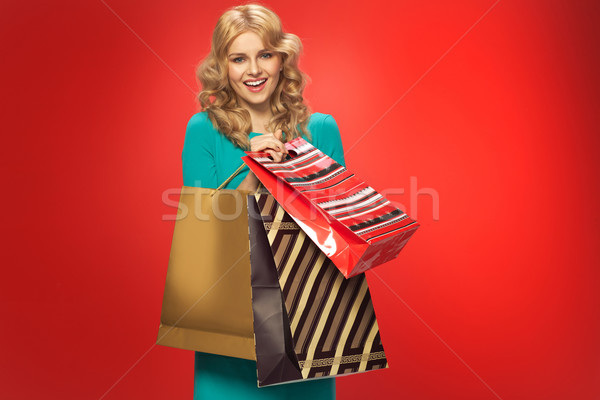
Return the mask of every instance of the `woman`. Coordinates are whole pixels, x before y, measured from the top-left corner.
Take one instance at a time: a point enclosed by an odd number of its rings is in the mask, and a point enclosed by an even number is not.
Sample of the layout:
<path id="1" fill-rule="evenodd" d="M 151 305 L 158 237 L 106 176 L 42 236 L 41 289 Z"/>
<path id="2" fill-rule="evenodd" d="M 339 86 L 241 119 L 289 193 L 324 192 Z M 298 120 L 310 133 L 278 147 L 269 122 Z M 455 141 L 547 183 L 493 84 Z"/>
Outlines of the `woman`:
<path id="1" fill-rule="evenodd" d="M 287 153 L 283 141 L 302 136 L 338 162 L 344 164 L 343 150 L 339 131 L 335 121 L 331 116 L 317 113 L 311 115 L 302 97 L 306 79 L 298 68 L 298 57 L 302 47 L 298 36 L 283 32 L 280 20 L 271 10 L 259 5 L 245 5 L 230 9 L 221 16 L 213 33 L 211 51 L 196 72 L 203 88 L 198 97 L 203 111 L 192 116 L 187 126 L 182 156 L 184 185 L 215 189 L 243 164 L 241 158 L 247 150 L 268 152 L 276 161 L 281 161 Z M 306 399 L 317 400 L 335 398 L 335 382 L 332 378 L 260 388 L 256 388 L 256 362 L 196 352 L 194 398 L 247 399 Z M 225 188 L 255 191 L 259 184 L 255 175 L 245 167 Z"/>

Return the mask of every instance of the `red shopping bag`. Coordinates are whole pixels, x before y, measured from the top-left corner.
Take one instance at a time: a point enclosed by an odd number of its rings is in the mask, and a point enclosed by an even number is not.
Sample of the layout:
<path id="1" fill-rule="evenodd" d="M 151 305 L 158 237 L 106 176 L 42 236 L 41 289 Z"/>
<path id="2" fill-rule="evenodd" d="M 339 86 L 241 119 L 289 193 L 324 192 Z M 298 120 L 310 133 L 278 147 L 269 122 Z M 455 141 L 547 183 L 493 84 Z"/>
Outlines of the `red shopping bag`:
<path id="1" fill-rule="evenodd" d="M 283 162 L 275 163 L 266 152 L 246 152 L 247 156 L 242 158 L 265 187 L 298 224 L 302 229 L 336 266 L 346 278 L 351 277 L 397 257 L 400 251 L 420 225 L 344 167 L 301 138 L 297 138 L 285 144 L 291 158 Z"/>

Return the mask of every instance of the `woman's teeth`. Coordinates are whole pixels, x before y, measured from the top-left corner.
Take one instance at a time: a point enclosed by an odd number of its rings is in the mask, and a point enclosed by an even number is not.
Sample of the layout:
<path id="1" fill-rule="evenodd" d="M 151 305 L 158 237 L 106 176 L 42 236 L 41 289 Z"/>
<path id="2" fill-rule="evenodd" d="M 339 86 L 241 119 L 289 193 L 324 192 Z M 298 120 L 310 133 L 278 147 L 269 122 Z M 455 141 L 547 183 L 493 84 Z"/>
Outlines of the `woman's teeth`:
<path id="1" fill-rule="evenodd" d="M 246 85 L 251 86 L 258 86 L 266 81 L 266 79 L 261 79 L 263 80 L 249 82 L 245 82 Z"/>

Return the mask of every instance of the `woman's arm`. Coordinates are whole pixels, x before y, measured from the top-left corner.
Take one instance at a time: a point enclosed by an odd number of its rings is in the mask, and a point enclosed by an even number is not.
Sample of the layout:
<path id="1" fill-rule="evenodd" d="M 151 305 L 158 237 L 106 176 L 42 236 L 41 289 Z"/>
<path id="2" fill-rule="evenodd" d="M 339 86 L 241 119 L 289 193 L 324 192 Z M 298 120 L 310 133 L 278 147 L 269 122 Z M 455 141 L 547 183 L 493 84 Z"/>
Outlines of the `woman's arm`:
<path id="1" fill-rule="evenodd" d="M 345 161 L 344 152 L 340 132 L 337 124 L 334 118 L 330 115 L 320 114 L 321 121 L 311 128 L 311 134 L 313 137 L 313 145 L 340 164 L 345 166 Z"/>
<path id="2" fill-rule="evenodd" d="M 237 186 L 236 190 L 255 191 L 258 187 L 259 181 L 258 179 L 252 171 L 249 171 L 248 173 L 242 182 Z"/>
<path id="3" fill-rule="evenodd" d="M 184 186 L 188 186 L 208 188 L 214 188 L 218 187 L 217 172 L 216 162 L 214 157 L 215 151 L 215 145 L 214 128 L 205 113 L 198 113 L 191 117 L 187 125 L 182 154 L 183 180 Z"/>

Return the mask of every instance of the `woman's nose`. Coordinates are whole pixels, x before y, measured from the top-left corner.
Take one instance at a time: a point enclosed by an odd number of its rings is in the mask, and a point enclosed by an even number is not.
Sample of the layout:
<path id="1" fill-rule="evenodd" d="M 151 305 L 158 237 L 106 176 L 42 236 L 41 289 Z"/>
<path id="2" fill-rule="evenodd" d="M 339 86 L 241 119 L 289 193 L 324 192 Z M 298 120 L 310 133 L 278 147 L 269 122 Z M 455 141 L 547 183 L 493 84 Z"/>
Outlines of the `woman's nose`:
<path id="1" fill-rule="evenodd" d="M 250 62 L 248 64 L 248 73 L 251 75 L 255 75 L 260 74 L 261 70 L 260 63 L 257 61 L 259 60 L 250 60 Z"/>

